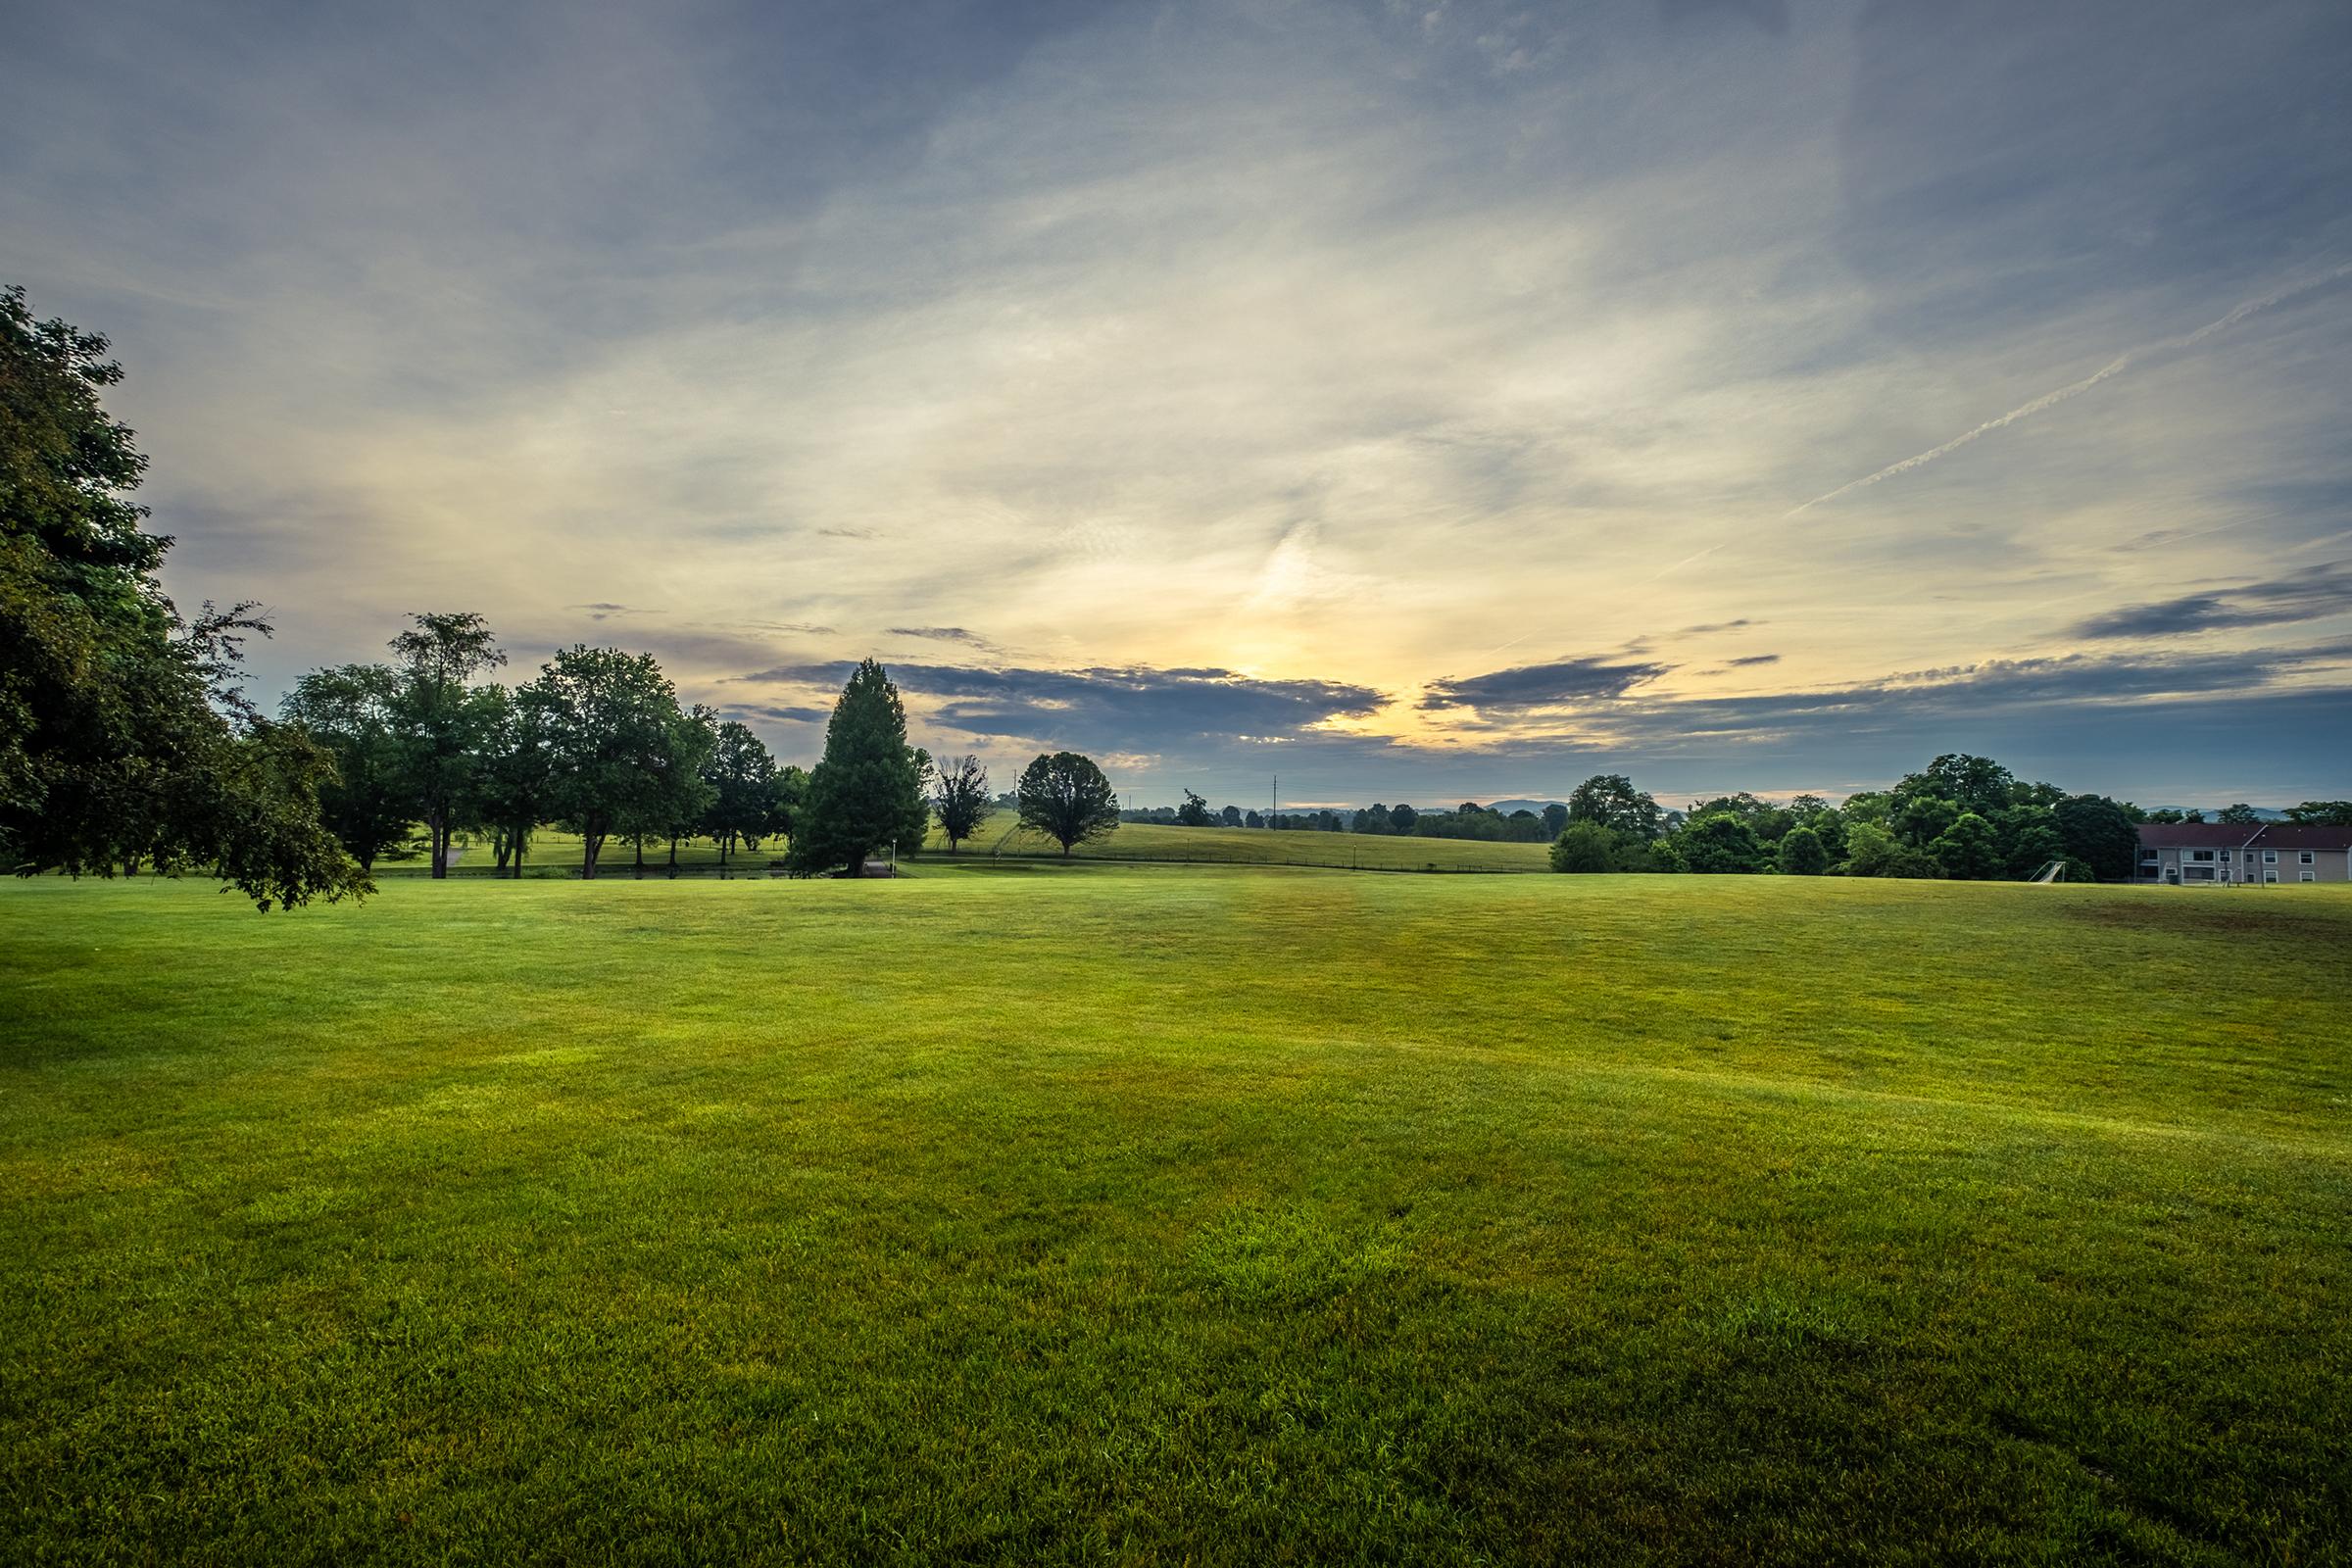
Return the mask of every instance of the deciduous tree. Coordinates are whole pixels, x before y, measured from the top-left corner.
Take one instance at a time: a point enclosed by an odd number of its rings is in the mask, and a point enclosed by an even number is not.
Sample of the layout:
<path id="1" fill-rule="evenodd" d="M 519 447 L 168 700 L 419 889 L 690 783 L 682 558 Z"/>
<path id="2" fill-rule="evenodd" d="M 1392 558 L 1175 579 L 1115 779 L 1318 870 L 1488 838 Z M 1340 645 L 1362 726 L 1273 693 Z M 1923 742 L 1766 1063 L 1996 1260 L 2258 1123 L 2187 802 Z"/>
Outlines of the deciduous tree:
<path id="1" fill-rule="evenodd" d="M 1832 862 L 1821 836 L 1813 827 L 1800 823 L 1784 833 L 1777 850 L 1777 862 L 1782 874 L 1796 876 L 1820 876 L 1827 872 Z"/>
<path id="2" fill-rule="evenodd" d="M 406 842 L 416 819 L 403 784 L 402 750 L 394 725 L 400 677 L 383 664 L 349 664 L 313 670 L 302 676 L 281 703 L 280 719 L 300 727 L 324 749 L 333 761 L 334 776 L 319 789 L 323 821 L 366 872 L 381 854 Z"/>
<path id="3" fill-rule="evenodd" d="M 507 662 L 481 615 L 469 612 L 414 614 L 414 625 L 391 639 L 400 677 L 390 709 L 400 756 L 399 773 L 412 808 L 428 832 L 431 877 L 446 877 L 451 839 L 469 813 L 479 765 L 498 716 L 498 700 L 474 679 Z"/>
<path id="4" fill-rule="evenodd" d="M 369 880 L 321 820 L 318 795 L 334 777 L 329 756 L 299 729 L 269 723 L 242 698 L 235 672 L 241 635 L 268 633 L 246 604 L 183 619 L 156 577 L 170 541 L 142 529 L 147 511 L 129 499 L 147 466 L 128 429 L 105 413 L 99 394 L 122 379 L 104 337 L 31 316 L 21 288 L 0 289 L 0 863 L 28 875 L 45 870 L 106 874 L 147 863 L 164 872 L 210 868 L 267 908 L 367 892 Z"/>
<path id="5" fill-rule="evenodd" d="M 1635 788 L 1628 776 L 1611 774 L 1591 776 L 1573 791 L 1565 808 L 1568 821 L 1592 821 L 1629 837 L 1645 840 L 1657 837 L 1660 827 L 1659 809 L 1653 797 Z"/>
<path id="6" fill-rule="evenodd" d="M 952 854 L 956 853 L 961 842 L 972 837 L 991 810 L 987 770 L 975 755 L 967 755 L 938 769 L 932 807 Z"/>
<path id="7" fill-rule="evenodd" d="M 692 777 L 697 760 L 671 685 L 652 656 L 576 645 L 558 654 L 517 697 L 544 735 L 549 762 L 550 801 L 557 818 L 582 837 L 582 878 L 594 879 L 607 838 L 640 823 L 665 820 L 666 804 L 682 775 Z"/>
<path id="8" fill-rule="evenodd" d="M 1107 778 L 1091 759 L 1079 754 L 1063 752 L 1036 758 L 1022 773 L 1016 790 L 1020 822 L 1055 840 L 1067 858 L 1076 844 L 1109 834 L 1118 826 L 1116 796 Z"/>

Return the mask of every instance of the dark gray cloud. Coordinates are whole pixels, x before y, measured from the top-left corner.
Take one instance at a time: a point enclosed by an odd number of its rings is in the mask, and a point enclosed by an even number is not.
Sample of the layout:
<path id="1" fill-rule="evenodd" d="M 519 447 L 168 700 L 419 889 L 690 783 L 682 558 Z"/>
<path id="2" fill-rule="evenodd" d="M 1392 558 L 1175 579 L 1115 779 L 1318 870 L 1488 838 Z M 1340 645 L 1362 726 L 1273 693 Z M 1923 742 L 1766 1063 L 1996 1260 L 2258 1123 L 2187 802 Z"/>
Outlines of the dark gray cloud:
<path id="1" fill-rule="evenodd" d="M 741 718 L 762 718 L 778 722 L 801 723 L 822 723 L 830 717 L 830 710 L 817 707 L 746 704 L 726 705 L 721 710 L 726 716 Z"/>
<path id="2" fill-rule="evenodd" d="M 2319 564 L 2301 573 L 2237 587 L 2221 588 L 2128 607 L 2089 617 L 2073 628 L 2078 636 L 2102 639 L 2139 638 L 2150 639 L 2194 635 L 2212 631 L 2295 623 L 2352 612 L 2352 561 Z"/>
<path id="3" fill-rule="evenodd" d="M 1729 664 L 1734 667 L 1744 667 L 1766 665 L 1779 662 L 1783 656 L 1776 654 L 1763 654 L 1735 658 L 1729 661 Z"/>
<path id="4" fill-rule="evenodd" d="M 993 649 L 996 645 L 988 639 L 963 627 L 957 626 L 907 627 L 895 626 L 888 629 L 891 635 L 922 639 L 955 642 L 981 649 Z"/>
<path id="5" fill-rule="evenodd" d="M 1122 752 L 1158 752 L 1196 742 L 1290 740 L 1333 718 L 1373 713 L 1390 702 L 1385 695 L 1367 687 L 1313 680 L 1256 680 L 1217 667 L 1160 669 L 1139 666 L 1060 670 L 907 663 L 889 664 L 890 677 L 906 692 L 935 701 L 929 721 L 978 736 L 1012 737 Z M 856 666 L 848 662 L 778 665 L 738 677 L 745 682 L 822 687 L 838 686 Z"/>
<path id="6" fill-rule="evenodd" d="M 1607 657 L 1585 657 L 1516 667 L 1466 678 L 1446 678 L 1431 683 L 1419 706 L 1428 710 L 1472 708 L 1488 712 L 1519 712 L 1603 699 L 1619 698 L 1635 687 L 1653 681 L 1676 666 L 1661 663 L 1616 662 Z"/>

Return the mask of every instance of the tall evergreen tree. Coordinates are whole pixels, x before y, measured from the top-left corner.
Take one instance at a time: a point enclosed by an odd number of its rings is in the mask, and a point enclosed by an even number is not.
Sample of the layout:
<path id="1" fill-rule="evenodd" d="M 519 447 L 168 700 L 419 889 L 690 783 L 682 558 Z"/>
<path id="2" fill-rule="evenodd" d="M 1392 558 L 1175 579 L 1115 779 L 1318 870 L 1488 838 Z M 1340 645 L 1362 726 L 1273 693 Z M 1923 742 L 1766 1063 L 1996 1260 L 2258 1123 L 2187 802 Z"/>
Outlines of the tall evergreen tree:
<path id="1" fill-rule="evenodd" d="M 861 876 L 866 858 L 877 849 L 894 846 L 907 852 L 919 847 L 929 820 L 923 794 L 925 758 L 907 746 L 904 710 L 898 692 L 876 661 L 867 658 L 850 677 L 829 720 L 823 757 L 809 776 L 806 797 L 796 813 L 787 859 L 796 874 L 808 875 L 846 865 L 851 876 Z"/>

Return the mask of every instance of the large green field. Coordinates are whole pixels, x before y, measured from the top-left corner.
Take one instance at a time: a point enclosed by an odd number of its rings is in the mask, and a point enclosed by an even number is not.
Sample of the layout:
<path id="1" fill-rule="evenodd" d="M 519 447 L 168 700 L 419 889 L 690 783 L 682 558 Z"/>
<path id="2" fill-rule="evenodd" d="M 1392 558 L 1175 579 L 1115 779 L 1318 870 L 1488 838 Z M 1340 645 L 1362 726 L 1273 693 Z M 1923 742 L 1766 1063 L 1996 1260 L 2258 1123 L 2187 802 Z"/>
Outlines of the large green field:
<path id="1" fill-rule="evenodd" d="M 12 1561 L 1751 1562 L 2312 1563 L 2344 1560 L 2352 1531 L 2352 898 L 2320 888 L 2236 892 L 1781 879 L 1378 876 L 989 862 L 895 882 L 394 882 L 367 905 L 267 916 L 196 883 L 0 885 L 0 1555 Z"/>

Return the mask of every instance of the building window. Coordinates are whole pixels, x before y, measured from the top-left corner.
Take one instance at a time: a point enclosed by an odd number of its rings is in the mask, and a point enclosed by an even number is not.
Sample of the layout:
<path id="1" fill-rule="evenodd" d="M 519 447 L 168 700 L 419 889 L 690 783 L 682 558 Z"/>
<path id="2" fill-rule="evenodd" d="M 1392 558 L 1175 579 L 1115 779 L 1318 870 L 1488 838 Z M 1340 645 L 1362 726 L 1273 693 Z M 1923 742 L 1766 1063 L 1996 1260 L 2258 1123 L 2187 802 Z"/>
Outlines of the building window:
<path id="1" fill-rule="evenodd" d="M 2298 859 L 2299 864 L 2309 866 L 2316 863 L 2314 851 L 2304 851 L 2299 853 Z"/>
<path id="2" fill-rule="evenodd" d="M 2207 850 L 2191 850 L 2189 858 L 2194 862 L 2212 862 L 2215 858 L 2215 851 Z"/>
<path id="3" fill-rule="evenodd" d="M 2266 870 L 2264 874 L 2264 881 L 2267 883 L 2277 883 L 2278 880 L 2278 873 L 2274 870 Z"/>
<path id="4" fill-rule="evenodd" d="M 2264 864 L 2278 864 L 2278 852 L 2274 850 L 2264 851 Z"/>
<path id="5" fill-rule="evenodd" d="M 2306 870 L 2299 873 L 2299 881 L 2308 883 L 2316 881 L 2316 871 Z"/>
<path id="6" fill-rule="evenodd" d="M 2232 857 L 2232 852 L 2226 849 L 2220 852 L 2219 859 L 2224 863 L 2230 863 Z"/>

